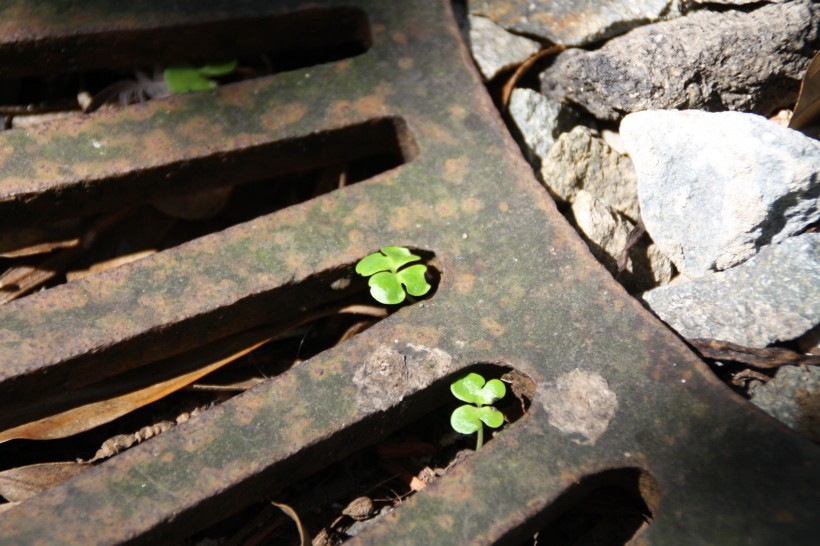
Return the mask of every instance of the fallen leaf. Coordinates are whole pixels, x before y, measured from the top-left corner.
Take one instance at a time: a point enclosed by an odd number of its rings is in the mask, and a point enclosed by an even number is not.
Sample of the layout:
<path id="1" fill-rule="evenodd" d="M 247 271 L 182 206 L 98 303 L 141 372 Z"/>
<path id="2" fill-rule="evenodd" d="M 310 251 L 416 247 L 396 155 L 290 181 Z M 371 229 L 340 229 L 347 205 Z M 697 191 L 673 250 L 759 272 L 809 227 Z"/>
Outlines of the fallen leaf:
<path id="1" fill-rule="evenodd" d="M 229 356 L 186 374 L 181 375 L 123 395 L 73 408 L 67 411 L 9 429 L 0 433 L 0 442 L 16 439 L 42 440 L 64 438 L 90 429 L 106 423 L 162 398 L 187 386 L 204 376 L 242 357 L 268 342 L 272 338 L 268 338 Z"/>
<path id="2" fill-rule="evenodd" d="M 298 530 L 300 538 L 300 546 L 308 546 L 312 541 L 308 531 L 302 524 L 298 515 L 290 506 L 272 501 L 271 502 L 272 505 L 278 508 L 294 521 Z"/>
<path id="3" fill-rule="evenodd" d="M 66 278 L 69 283 L 87 276 L 98 273 L 133 262 L 156 253 L 155 248 L 123 255 L 107 260 L 96 263 L 89 268 L 80 270 L 70 271 L 66 273 Z"/>
<path id="4" fill-rule="evenodd" d="M 814 57 L 809 65 L 803 78 L 797 102 L 790 122 L 789 127 L 793 129 L 801 129 L 813 125 L 820 124 L 820 51 Z"/>
<path id="5" fill-rule="evenodd" d="M 214 371 L 242 357 L 268 342 L 286 337 L 295 329 L 321 318 L 340 313 L 347 314 L 367 314 L 380 317 L 386 316 L 387 310 L 372 306 L 349 305 L 338 308 L 328 308 L 309 313 L 289 323 L 275 325 L 259 330 L 244 332 L 195 349 L 191 353 L 178 357 L 182 364 L 170 360 L 164 362 L 159 371 L 165 374 L 166 379 L 157 380 L 146 387 L 133 386 L 133 390 L 126 390 L 131 381 L 140 380 L 140 385 L 145 385 L 146 369 L 137 369 L 130 375 L 123 375 L 113 378 L 103 385 L 90 385 L 95 390 L 97 401 L 80 405 L 53 415 L 0 432 L 0 443 L 14 439 L 45 440 L 63 438 L 86 431 L 111 421 L 186 387 Z M 216 361 L 210 360 L 216 356 L 238 346 L 244 348 Z M 182 368 L 190 371 L 168 378 L 169 371 Z M 112 385 L 116 387 L 119 394 L 103 398 L 106 392 L 112 392 Z M 250 345 L 250 340 L 259 340 L 264 334 L 265 338 Z M 60 402 L 65 403 L 75 398 L 69 397 Z M 75 396 L 74 391 L 69 391 L 66 396 Z"/>
<path id="6" fill-rule="evenodd" d="M 10 502 L 17 502 L 26 500 L 93 467 L 83 463 L 71 462 L 57 462 L 55 463 L 45 463 L 25 466 L 11 469 L 0 472 L 0 495 Z"/>

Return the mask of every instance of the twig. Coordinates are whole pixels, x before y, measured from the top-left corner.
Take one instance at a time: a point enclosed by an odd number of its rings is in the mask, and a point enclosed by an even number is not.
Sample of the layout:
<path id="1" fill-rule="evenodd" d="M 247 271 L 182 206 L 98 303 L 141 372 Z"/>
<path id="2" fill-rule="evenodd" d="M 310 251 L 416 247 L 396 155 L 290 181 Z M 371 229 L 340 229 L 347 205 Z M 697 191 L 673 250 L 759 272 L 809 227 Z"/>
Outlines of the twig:
<path id="1" fill-rule="evenodd" d="M 711 339 L 696 338 L 686 340 L 703 358 L 725 361 L 739 362 L 760 369 L 769 369 L 787 365 L 820 365 L 820 356 L 810 355 L 805 355 L 783 348 L 776 347 L 760 348 L 762 349 L 746 347 L 730 342 Z"/>
<path id="2" fill-rule="evenodd" d="M 522 63 L 504 85 L 502 89 L 501 102 L 504 111 L 507 110 L 512 92 L 518 82 L 530 69 L 534 65 L 539 61 L 544 58 L 551 55 L 556 54 L 564 50 L 565 46 L 558 44 L 545 49 L 541 50 L 530 57 Z"/>

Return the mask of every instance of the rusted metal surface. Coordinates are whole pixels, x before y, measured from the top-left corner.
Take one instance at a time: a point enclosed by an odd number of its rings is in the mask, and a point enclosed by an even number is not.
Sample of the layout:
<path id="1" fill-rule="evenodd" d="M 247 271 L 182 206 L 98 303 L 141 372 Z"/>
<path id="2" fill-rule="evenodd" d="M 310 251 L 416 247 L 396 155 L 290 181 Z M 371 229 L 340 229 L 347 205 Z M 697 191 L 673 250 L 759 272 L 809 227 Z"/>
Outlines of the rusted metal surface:
<path id="1" fill-rule="evenodd" d="M 647 544 L 813 544 L 820 501 L 820 451 L 732 394 L 678 339 L 628 296 L 593 258 L 534 179 L 484 91 L 443 2 L 378 2 L 354 1 L 369 17 L 373 46 L 359 57 L 138 107 L 32 133 L 0 133 L 1 196 L 29 187 L 51 207 L 59 184 L 98 186 L 86 199 L 106 201 L 106 185 L 137 169 L 184 172 L 195 158 L 230 157 L 232 153 L 386 119 L 395 120 L 409 163 L 377 178 L 203 238 L 124 267 L 0 306 L 0 415 L 14 415 L 29 401 L 56 395 L 78 370 L 94 369 L 104 376 L 258 325 L 269 312 L 296 313 L 300 307 L 340 297 L 331 286 L 359 258 L 388 243 L 434 251 L 443 276 L 435 296 L 421 304 L 405 308 L 350 341 L 1 515 L 0 538 L 7 544 L 145 544 L 172 543 L 411 421 L 447 395 L 447 378 L 473 363 L 488 362 L 515 367 L 538 384 L 531 411 L 473 456 L 355 541 L 366 544 L 488 544 L 511 538 L 567 488 L 585 476 L 613 468 L 640 468 L 655 478 L 660 492 L 655 519 L 638 541 Z M 104 159 L 86 149 L 90 138 L 109 139 Z M 162 184 L 146 174 L 144 184 Z"/>

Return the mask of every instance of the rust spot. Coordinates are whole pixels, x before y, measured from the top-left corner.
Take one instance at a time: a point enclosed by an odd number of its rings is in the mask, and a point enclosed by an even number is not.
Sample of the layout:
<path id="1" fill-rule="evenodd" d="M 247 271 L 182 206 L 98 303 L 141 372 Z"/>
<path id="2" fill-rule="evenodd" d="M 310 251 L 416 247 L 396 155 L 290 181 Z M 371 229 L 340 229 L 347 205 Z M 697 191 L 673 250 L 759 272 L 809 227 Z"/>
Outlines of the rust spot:
<path id="1" fill-rule="evenodd" d="M 436 517 L 436 522 L 439 527 L 443 529 L 448 531 L 452 529 L 454 523 L 454 519 L 451 515 L 447 514 L 441 514 Z"/>
<path id="2" fill-rule="evenodd" d="M 432 327 L 415 327 L 410 337 L 417 343 L 429 346 L 437 346 L 441 341 L 442 335 L 442 331 L 440 328 Z"/>
<path id="3" fill-rule="evenodd" d="M 307 111 L 307 107 L 301 103 L 295 102 L 275 106 L 261 116 L 261 121 L 264 126 L 269 129 L 278 129 L 297 122 L 303 118 Z"/>
<path id="4" fill-rule="evenodd" d="M 399 59 L 398 64 L 399 68 L 403 70 L 411 70 L 414 66 L 414 62 L 413 58 L 409 57 L 404 57 Z"/>
<path id="5" fill-rule="evenodd" d="M 498 204 L 498 209 L 502 212 L 508 212 L 509 209 L 509 205 L 505 202 L 503 201 Z"/>
<path id="6" fill-rule="evenodd" d="M 402 32 L 398 31 L 392 34 L 391 37 L 394 42 L 400 45 L 407 45 L 408 41 L 406 34 Z"/>
<path id="7" fill-rule="evenodd" d="M 371 203 L 367 202 L 360 204 L 353 210 L 351 214 L 347 215 L 343 221 L 344 225 L 358 225 L 362 226 L 371 225 L 379 216 L 379 211 L 376 206 Z"/>
<path id="8" fill-rule="evenodd" d="M 34 165 L 34 171 L 38 177 L 46 179 L 61 178 L 61 166 L 60 164 L 39 160 Z"/>
<path id="9" fill-rule="evenodd" d="M 349 231 L 347 237 L 351 244 L 357 244 L 363 242 L 364 236 L 362 232 L 356 229 Z"/>
<path id="10" fill-rule="evenodd" d="M 213 123 L 205 117 L 196 117 L 176 126 L 173 132 L 191 142 L 202 143 L 211 143 L 220 138 L 223 132 L 222 127 Z"/>
<path id="11" fill-rule="evenodd" d="M 456 121 L 462 121 L 467 118 L 468 111 L 462 106 L 458 104 L 453 104 L 448 107 L 448 111 L 450 114 L 452 119 Z"/>
<path id="12" fill-rule="evenodd" d="M 448 145 L 457 145 L 457 139 L 443 126 L 426 118 L 415 121 L 420 133 L 436 143 Z"/>
<path id="13" fill-rule="evenodd" d="M 466 273 L 460 273 L 455 276 L 454 284 L 455 288 L 458 292 L 462 294 L 466 294 L 472 292 L 475 282 L 475 278 L 472 274 Z"/>
<path id="14" fill-rule="evenodd" d="M 167 131 L 159 130 L 153 130 L 145 133 L 141 140 L 141 152 L 149 157 L 160 157 L 167 156 L 170 151 L 177 150 L 176 141 L 170 137 Z"/>
<path id="15" fill-rule="evenodd" d="M 371 31 L 374 35 L 383 34 L 386 30 L 386 25 L 385 25 L 381 23 L 376 23 L 371 26 Z"/>
<path id="16" fill-rule="evenodd" d="M 361 114 L 368 117 L 374 117 L 384 115 L 387 110 L 385 106 L 385 97 L 382 95 L 371 95 L 360 99 L 355 104 L 355 109 Z"/>
<path id="17" fill-rule="evenodd" d="M 285 260 L 288 267 L 291 271 L 300 270 L 304 266 L 305 262 L 305 255 L 298 253 L 291 253 L 287 255 L 286 260 Z"/>
<path id="18" fill-rule="evenodd" d="M 352 107 L 351 101 L 346 100 L 338 100 L 332 102 L 329 109 L 330 116 L 337 119 L 346 117 L 350 114 Z"/>
<path id="19" fill-rule="evenodd" d="M 472 214 L 476 213 L 483 209 L 483 203 L 475 197 L 469 197 L 463 202 L 462 209 L 466 212 Z"/>
<path id="20" fill-rule="evenodd" d="M 435 210 L 437 214 L 440 218 L 447 218 L 455 216 L 457 207 L 455 201 L 451 199 L 448 199 L 443 201 L 438 202 L 435 206 Z"/>
<path id="21" fill-rule="evenodd" d="M 349 59 L 346 59 L 339 61 L 335 64 L 334 69 L 339 73 L 345 73 L 349 71 L 351 64 Z"/>
<path id="22" fill-rule="evenodd" d="M 278 246 L 287 247 L 291 245 L 293 239 L 293 235 L 291 232 L 287 232 L 277 231 L 273 236 L 273 240 Z"/>
<path id="23" fill-rule="evenodd" d="M 462 182 L 466 174 L 469 162 L 469 158 L 466 156 L 459 156 L 461 157 L 447 159 L 444 164 L 444 173 L 443 178 L 449 182 L 458 183 Z"/>
<path id="24" fill-rule="evenodd" d="M 226 85 L 219 87 L 220 100 L 223 104 L 239 108 L 249 108 L 253 106 L 252 101 L 250 99 L 254 95 L 248 88 L 247 84 L 243 85 Z"/>
<path id="25" fill-rule="evenodd" d="M 481 319 L 481 323 L 485 330 L 495 337 L 499 337 L 503 335 L 506 330 L 504 326 L 494 319 L 490 317 L 485 317 Z"/>
<path id="26" fill-rule="evenodd" d="M 397 231 L 403 231 L 410 227 L 413 223 L 414 216 L 412 210 L 407 207 L 396 207 L 393 211 L 390 221 L 390 227 Z"/>
<path id="27" fill-rule="evenodd" d="M 8 145 L 0 147 L 0 165 L 5 164 L 8 160 L 14 153 L 14 147 Z"/>

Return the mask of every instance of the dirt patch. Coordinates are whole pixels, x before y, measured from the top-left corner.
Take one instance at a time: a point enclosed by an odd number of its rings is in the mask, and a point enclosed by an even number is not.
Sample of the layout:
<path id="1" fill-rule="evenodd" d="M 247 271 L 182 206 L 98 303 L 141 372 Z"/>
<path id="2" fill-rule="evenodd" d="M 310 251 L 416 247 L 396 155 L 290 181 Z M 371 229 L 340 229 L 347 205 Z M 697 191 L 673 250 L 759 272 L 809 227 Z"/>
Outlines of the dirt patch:
<path id="1" fill-rule="evenodd" d="M 542 385 L 538 399 L 549 414 L 548 423 L 564 433 L 573 436 L 572 440 L 582 445 L 592 445 L 606 431 L 618 408 L 617 398 L 605 379 L 598 373 L 576 369 L 558 377 L 554 384 Z"/>
<path id="2" fill-rule="evenodd" d="M 357 402 L 360 409 L 365 412 L 383 411 L 402 401 L 404 397 L 425 387 L 451 370 L 452 356 L 441 349 L 409 344 L 398 346 L 382 344 L 376 348 L 354 374 L 353 381 L 357 388 Z"/>

